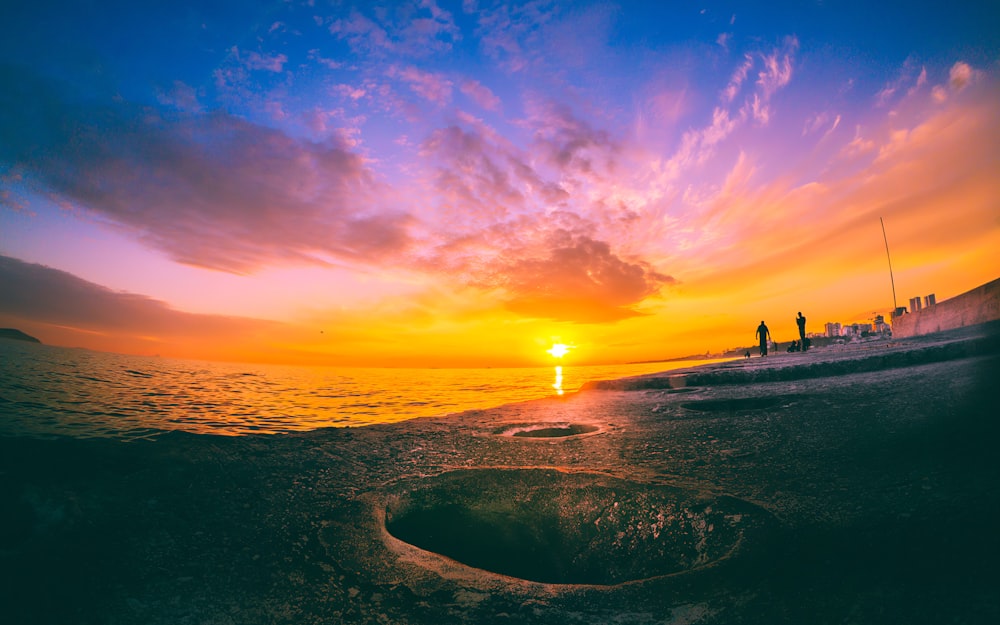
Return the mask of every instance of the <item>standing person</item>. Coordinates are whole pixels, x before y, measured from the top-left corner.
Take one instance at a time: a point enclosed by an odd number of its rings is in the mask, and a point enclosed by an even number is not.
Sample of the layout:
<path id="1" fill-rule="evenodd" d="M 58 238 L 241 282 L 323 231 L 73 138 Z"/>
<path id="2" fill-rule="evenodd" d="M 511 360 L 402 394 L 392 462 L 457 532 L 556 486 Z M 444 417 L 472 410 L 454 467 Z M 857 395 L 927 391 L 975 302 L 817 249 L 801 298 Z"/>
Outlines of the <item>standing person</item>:
<path id="1" fill-rule="evenodd" d="M 756 335 L 759 336 L 759 350 L 761 356 L 767 356 L 768 346 L 767 342 L 770 337 L 769 330 L 764 321 L 762 320 L 756 331 Z"/>
<path id="2" fill-rule="evenodd" d="M 801 312 L 798 312 L 798 317 L 796 318 L 796 322 L 798 327 L 800 339 L 801 350 L 806 351 L 808 347 L 806 340 L 806 333 L 805 331 L 806 319 Z"/>

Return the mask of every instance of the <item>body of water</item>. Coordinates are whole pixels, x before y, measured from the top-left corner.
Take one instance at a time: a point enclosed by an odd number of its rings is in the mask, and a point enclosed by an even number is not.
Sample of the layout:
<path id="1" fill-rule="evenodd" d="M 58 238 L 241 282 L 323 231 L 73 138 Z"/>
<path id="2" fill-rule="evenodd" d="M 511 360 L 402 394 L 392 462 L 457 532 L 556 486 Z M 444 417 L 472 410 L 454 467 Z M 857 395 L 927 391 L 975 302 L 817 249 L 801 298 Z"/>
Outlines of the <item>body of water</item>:
<path id="1" fill-rule="evenodd" d="M 261 433 L 275 434 L 329 427 L 360 426 L 452 413 L 573 392 L 589 380 L 618 378 L 687 367 L 711 361 L 681 361 L 636 365 L 474 369 L 402 369 L 305 367 L 206 362 L 123 355 L 0 340 L 0 435 L 108 437 L 128 440 L 149 437 L 171 430 L 230 435 Z"/>

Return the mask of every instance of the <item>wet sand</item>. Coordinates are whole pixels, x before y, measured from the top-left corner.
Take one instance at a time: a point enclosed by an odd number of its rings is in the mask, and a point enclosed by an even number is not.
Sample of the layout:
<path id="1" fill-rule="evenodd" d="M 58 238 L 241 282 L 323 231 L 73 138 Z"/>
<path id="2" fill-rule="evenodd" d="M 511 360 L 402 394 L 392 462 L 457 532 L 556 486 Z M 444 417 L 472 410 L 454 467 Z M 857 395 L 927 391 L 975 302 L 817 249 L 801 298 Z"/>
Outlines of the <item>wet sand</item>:
<path id="1" fill-rule="evenodd" d="M 299 435 L 225 438 L 173 433 L 154 441 L 0 439 L 0 618 L 6 623 L 888 623 L 1000 623 L 1000 534 L 997 384 L 1000 379 L 1000 332 L 995 324 L 932 337 L 742 360 L 664 375 L 600 382 L 577 394 L 454 415 L 365 428 L 331 429 Z"/>

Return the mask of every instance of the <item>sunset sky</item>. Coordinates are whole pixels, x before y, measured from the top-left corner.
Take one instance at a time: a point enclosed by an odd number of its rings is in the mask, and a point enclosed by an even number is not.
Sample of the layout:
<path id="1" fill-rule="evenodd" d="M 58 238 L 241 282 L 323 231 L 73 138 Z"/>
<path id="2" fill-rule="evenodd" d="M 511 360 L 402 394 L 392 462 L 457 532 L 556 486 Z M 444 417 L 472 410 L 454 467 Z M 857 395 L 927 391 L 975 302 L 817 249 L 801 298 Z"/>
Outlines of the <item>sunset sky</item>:
<path id="1" fill-rule="evenodd" d="M 879 217 L 886 223 L 898 304 L 934 292 L 940 302 L 1000 276 L 1000 6 L 995 3 L 799 2 L 780 3 L 407 1 L 403 2 L 179 2 L 5 3 L 0 12 L 0 327 L 16 327 L 50 344 L 162 356 L 329 365 L 424 366 L 548 365 L 553 342 L 572 346 L 565 363 L 610 363 L 673 357 L 751 344 L 761 318 L 779 341 L 796 337 L 795 314 L 802 310 L 813 332 L 829 321 L 865 321 L 892 308 L 893 298 Z"/>

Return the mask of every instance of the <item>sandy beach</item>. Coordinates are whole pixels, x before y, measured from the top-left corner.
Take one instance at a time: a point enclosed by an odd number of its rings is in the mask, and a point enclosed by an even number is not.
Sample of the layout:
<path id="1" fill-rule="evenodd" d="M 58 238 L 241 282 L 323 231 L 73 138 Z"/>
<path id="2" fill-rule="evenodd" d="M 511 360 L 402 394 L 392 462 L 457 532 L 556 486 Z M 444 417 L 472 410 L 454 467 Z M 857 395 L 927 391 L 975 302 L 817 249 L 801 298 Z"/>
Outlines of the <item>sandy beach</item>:
<path id="1" fill-rule="evenodd" d="M 996 384 L 1000 377 L 1000 329 L 994 324 L 928 337 L 741 360 L 661 375 L 594 383 L 581 393 L 444 417 L 280 436 L 210 437 L 175 432 L 150 441 L 0 438 L 0 617 L 5 623 L 204 624 L 309 623 L 1000 623 L 997 520 L 1000 509 Z"/>

